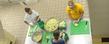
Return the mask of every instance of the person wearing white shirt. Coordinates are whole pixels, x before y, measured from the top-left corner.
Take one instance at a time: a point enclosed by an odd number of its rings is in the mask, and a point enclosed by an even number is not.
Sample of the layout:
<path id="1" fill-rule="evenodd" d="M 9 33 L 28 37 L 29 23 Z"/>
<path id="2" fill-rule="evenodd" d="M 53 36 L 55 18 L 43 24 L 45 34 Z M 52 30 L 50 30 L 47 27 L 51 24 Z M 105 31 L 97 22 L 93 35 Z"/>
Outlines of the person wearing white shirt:
<path id="1" fill-rule="evenodd" d="M 24 22 L 27 24 L 32 26 L 34 24 L 40 19 L 39 16 L 38 12 L 34 12 L 36 11 L 29 9 L 31 8 L 25 8 L 26 16 L 25 14 Z"/>
<path id="2" fill-rule="evenodd" d="M 25 13 L 24 22 L 28 25 L 29 25 L 28 31 L 27 34 L 25 41 L 25 44 L 39 44 L 37 43 L 33 41 L 32 42 L 32 37 L 33 33 L 38 29 L 35 28 L 39 25 L 40 25 L 41 20 L 40 20 L 38 12 L 34 12 L 36 11 L 29 9 L 31 8 L 26 7 L 25 9 Z M 42 20 L 42 25 L 44 23 Z"/>

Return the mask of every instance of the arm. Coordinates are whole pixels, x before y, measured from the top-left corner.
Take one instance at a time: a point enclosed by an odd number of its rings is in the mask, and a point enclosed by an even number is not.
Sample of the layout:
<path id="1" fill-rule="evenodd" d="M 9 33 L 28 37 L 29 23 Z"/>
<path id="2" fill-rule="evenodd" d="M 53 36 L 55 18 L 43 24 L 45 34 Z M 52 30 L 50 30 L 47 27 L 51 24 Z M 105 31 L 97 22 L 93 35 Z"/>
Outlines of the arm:
<path id="1" fill-rule="evenodd" d="M 28 25 L 30 24 L 26 21 L 23 22 L 26 23 Z"/>
<path id="2" fill-rule="evenodd" d="M 82 8 L 80 11 L 80 16 L 81 14 L 80 19 L 83 17 L 84 11 Z"/>
<path id="3" fill-rule="evenodd" d="M 83 18 L 84 10 L 82 9 L 80 9 L 79 13 L 80 11 L 80 17 L 77 22 L 78 22 Z"/>
<path id="4" fill-rule="evenodd" d="M 37 21 L 39 18 L 39 13 L 37 11 L 36 13 L 34 9 L 33 11 L 35 18 L 34 20 Z"/>
<path id="5" fill-rule="evenodd" d="M 66 12 L 68 15 L 70 19 L 72 19 L 70 11 L 71 11 L 69 7 L 67 5 L 66 10 Z"/>
<path id="6" fill-rule="evenodd" d="M 37 21 L 39 17 L 40 16 L 36 16 L 36 19 L 35 20 Z"/>
<path id="7" fill-rule="evenodd" d="M 33 26 L 33 23 L 29 23 L 26 21 L 23 22 L 26 23 L 28 25 Z"/>
<path id="8" fill-rule="evenodd" d="M 80 4 L 80 7 L 79 12 L 81 16 L 79 17 L 82 18 L 83 17 L 84 11 L 83 5 Z"/>

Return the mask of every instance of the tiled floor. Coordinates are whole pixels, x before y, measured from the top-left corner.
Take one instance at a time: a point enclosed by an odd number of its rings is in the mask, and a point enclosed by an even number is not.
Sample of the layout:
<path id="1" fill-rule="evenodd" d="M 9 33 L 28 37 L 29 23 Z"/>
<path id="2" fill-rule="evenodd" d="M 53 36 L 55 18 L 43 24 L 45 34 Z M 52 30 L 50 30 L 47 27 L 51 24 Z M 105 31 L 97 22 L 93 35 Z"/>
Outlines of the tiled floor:
<path id="1" fill-rule="evenodd" d="M 24 44 L 24 41 L 25 39 L 28 26 L 23 22 L 25 20 L 23 19 L 25 14 L 24 13 L 24 6 L 18 4 L 14 4 L 6 3 L 1 5 L 0 6 L 0 19 L 3 25 L 3 28 L 7 31 L 11 33 L 15 36 L 17 40 L 16 39 L 16 44 Z M 49 18 L 51 17 L 55 17 L 61 20 L 66 19 L 67 19 L 68 16 L 67 16 L 65 12 L 65 8 L 67 4 L 67 0 L 39 0 L 39 2 L 32 4 L 30 4 L 29 8 L 30 6 L 33 10 L 34 9 L 39 12 L 41 18 L 45 21 Z M 86 0 L 82 1 L 79 1 L 84 5 L 85 9 L 84 7 L 85 11 L 85 14 L 88 14 L 87 4 L 85 3 L 87 3 Z"/>

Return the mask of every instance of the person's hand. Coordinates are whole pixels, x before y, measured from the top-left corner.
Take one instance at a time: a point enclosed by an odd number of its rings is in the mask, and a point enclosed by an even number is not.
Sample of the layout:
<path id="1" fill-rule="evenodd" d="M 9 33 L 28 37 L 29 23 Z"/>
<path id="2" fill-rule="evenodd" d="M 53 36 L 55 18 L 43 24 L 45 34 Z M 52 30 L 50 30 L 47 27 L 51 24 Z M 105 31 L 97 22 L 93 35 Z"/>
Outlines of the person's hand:
<path id="1" fill-rule="evenodd" d="M 33 23 L 29 23 L 30 26 L 33 26 Z"/>
<path id="2" fill-rule="evenodd" d="M 78 26 L 78 24 L 79 20 L 74 20 L 74 25 L 77 26 Z"/>
<path id="3" fill-rule="evenodd" d="M 78 23 L 80 21 L 78 20 L 74 20 L 74 23 Z"/>

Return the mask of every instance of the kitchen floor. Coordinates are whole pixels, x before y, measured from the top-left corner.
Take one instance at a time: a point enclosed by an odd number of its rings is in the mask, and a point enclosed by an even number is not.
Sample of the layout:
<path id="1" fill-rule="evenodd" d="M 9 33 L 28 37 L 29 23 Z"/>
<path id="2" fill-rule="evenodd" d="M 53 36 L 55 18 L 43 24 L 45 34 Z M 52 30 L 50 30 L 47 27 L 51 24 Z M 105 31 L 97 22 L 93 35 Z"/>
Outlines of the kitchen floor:
<path id="1" fill-rule="evenodd" d="M 24 7 L 26 6 L 22 5 L 21 5 L 17 3 L 2 2 L 0 2 L 0 19 L 2 23 L 4 29 L 9 32 L 16 37 L 16 44 L 24 44 L 25 39 L 27 31 L 28 26 L 24 23 L 24 17 L 25 13 L 24 12 Z M 56 1 L 52 0 L 39 0 L 38 2 L 29 4 L 29 8 L 30 7 L 36 11 L 39 12 L 40 16 L 42 19 L 42 20 L 46 21 L 47 19 L 51 17 L 55 17 L 59 19 L 60 20 L 67 19 L 68 17 L 66 13 L 65 12 L 65 8 L 67 4 L 67 0 L 66 1 L 60 0 L 54 0 Z M 79 1 L 84 5 L 86 12 L 85 10 L 85 14 L 88 14 L 88 9 L 85 7 L 87 7 L 87 3 L 86 0 L 82 1 Z"/>

